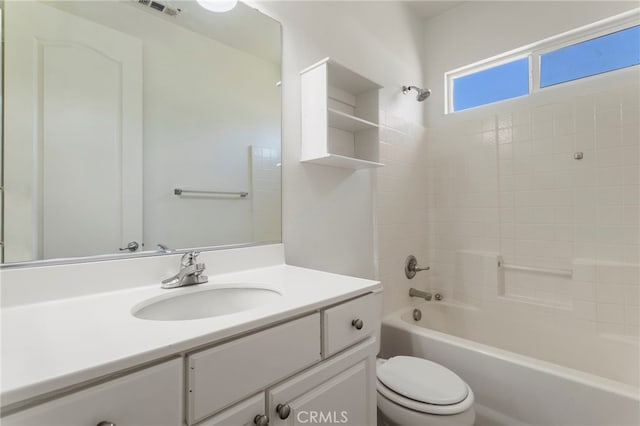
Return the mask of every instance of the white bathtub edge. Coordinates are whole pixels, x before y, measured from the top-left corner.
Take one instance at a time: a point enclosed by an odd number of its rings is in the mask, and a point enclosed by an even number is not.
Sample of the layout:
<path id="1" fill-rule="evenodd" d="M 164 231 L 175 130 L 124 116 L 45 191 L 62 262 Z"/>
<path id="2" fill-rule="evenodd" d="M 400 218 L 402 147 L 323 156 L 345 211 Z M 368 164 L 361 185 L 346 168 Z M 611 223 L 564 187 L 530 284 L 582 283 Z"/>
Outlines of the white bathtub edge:
<path id="1" fill-rule="evenodd" d="M 440 340 L 452 345 L 475 351 L 494 357 L 503 361 L 518 364 L 539 372 L 553 375 L 586 386 L 604 390 L 613 394 L 634 400 L 640 403 L 640 388 L 624 383 L 549 362 L 541 360 L 473 341 L 430 329 L 404 321 L 401 317 L 414 308 L 403 308 L 386 315 L 383 319 L 383 324 L 396 328 L 408 328 L 418 334 L 435 336 Z"/>

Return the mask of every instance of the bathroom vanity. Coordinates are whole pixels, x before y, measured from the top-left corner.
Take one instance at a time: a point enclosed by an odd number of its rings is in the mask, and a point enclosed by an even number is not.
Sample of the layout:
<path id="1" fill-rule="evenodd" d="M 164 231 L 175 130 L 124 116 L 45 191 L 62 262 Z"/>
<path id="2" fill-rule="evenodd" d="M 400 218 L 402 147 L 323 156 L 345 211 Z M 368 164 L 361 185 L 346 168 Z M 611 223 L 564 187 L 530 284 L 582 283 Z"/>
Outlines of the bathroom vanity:
<path id="1" fill-rule="evenodd" d="M 382 289 L 378 282 L 284 265 L 281 244 L 241 249 L 205 252 L 200 255 L 208 267 L 209 283 L 165 291 L 154 277 L 175 268 L 179 255 L 17 270 L 3 270 L 2 349 L 2 424 L 7 425 L 263 425 L 305 424 L 314 419 L 353 425 L 376 424 L 375 357 L 379 348 L 378 337 L 381 317 Z M 135 316 L 141 306 L 194 293 L 209 297 L 204 293 L 256 289 L 278 293 L 278 297 L 239 312 L 188 320 L 142 319 Z M 135 285 L 140 276 L 122 283 L 134 268 L 147 268 L 146 281 Z M 86 271 L 96 282 L 86 284 L 92 292 L 75 280 Z M 43 275 L 60 287 L 57 297 L 42 280 Z M 116 288 L 109 289 L 108 282 L 117 282 Z M 229 299 L 227 306 L 240 302 Z"/>

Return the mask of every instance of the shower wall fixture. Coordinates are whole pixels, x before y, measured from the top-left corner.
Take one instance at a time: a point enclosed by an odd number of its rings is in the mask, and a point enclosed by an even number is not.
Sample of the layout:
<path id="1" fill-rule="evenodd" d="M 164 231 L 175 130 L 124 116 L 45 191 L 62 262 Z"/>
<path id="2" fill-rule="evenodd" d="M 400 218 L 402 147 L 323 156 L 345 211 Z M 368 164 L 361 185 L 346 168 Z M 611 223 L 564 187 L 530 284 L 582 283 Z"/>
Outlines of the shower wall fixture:
<path id="1" fill-rule="evenodd" d="M 417 92 L 416 101 L 421 102 L 428 98 L 431 94 L 431 90 L 429 89 L 422 89 L 416 86 L 410 85 L 412 86 L 403 86 L 402 89 L 403 94 L 407 95 L 409 91 L 413 89 Z"/>

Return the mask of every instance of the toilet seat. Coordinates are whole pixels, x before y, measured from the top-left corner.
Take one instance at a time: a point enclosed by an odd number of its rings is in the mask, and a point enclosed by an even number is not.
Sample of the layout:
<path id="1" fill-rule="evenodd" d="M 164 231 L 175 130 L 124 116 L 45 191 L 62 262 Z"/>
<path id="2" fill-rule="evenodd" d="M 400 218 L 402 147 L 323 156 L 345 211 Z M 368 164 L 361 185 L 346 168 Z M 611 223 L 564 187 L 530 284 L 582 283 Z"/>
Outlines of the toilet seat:
<path id="1" fill-rule="evenodd" d="M 453 415 L 463 412 L 471 407 L 474 401 L 473 393 L 469 386 L 454 373 L 443 366 L 421 358 L 401 356 L 391 358 L 387 361 L 379 360 L 377 367 L 377 390 L 380 394 L 394 403 L 406 408 L 428 414 L 445 415 Z"/>
<path id="2" fill-rule="evenodd" d="M 474 398 L 472 390 L 468 387 L 468 395 L 466 399 L 456 404 L 450 405 L 436 405 L 424 403 L 407 398 L 400 395 L 387 388 L 383 383 L 378 380 L 377 383 L 377 392 L 382 396 L 397 405 L 405 408 L 427 414 L 442 415 L 453 415 L 461 413 L 471 408 L 474 402 Z"/>
<path id="3" fill-rule="evenodd" d="M 396 393 L 413 400 L 434 405 L 451 405 L 459 403 L 467 397 L 469 387 L 454 372 L 434 362 L 420 358 L 408 356 L 396 356 L 377 366 L 377 377 L 384 385 Z"/>

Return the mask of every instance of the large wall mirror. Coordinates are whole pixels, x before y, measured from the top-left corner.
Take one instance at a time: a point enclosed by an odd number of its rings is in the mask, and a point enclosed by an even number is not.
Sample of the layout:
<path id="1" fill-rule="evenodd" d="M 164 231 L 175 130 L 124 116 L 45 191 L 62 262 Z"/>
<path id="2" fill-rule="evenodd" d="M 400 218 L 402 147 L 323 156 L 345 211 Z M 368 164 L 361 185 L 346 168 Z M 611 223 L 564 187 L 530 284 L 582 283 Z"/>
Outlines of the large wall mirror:
<path id="1" fill-rule="evenodd" d="M 180 249 L 281 241 L 281 25 L 243 2 L 226 13 L 210 12 L 194 0 L 41 1 L 9 0 L 2 3 L 3 59 L 3 182 L 2 263 L 7 264 L 30 261 L 155 253 L 163 248 Z"/>

